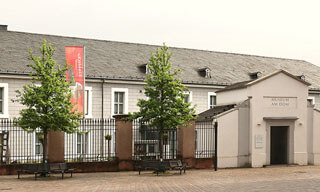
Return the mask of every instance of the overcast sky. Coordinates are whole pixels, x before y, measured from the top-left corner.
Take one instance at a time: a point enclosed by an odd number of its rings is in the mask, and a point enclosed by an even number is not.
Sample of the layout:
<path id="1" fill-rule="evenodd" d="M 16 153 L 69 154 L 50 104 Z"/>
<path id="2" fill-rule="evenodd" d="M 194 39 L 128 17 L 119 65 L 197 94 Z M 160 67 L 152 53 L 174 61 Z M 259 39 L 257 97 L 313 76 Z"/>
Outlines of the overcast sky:
<path id="1" fill-rule="evenodd" d="M 305 60 L 320 66 L 320 0 L 314 0 L 203 0 L 164 0 L 158 1 L 148 0 L 16 0 L 0 0 L 0 24 L 7 24 L 10 31 L 18 31 L 47 34 L 129 42 L 160 45 L 164 42 L 169 46 L 248 54 L 297 59 Z"/>

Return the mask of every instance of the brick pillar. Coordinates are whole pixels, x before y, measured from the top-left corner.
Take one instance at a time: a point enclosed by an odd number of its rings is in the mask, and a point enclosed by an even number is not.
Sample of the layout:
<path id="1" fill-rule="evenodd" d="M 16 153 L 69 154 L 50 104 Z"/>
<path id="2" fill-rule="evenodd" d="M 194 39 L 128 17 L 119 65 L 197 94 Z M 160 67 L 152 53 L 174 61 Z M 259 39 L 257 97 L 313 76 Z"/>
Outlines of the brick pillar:
<path id="1" fill-rule="evenodd" d="M 188 163 L 188 165 L 193 166 L 194 166 L 195 152 L 195 121 L 190 121 L 188 126 L 183 126 L 179 127 L 178 132 L 178 153 L 184 162 Z"/>
<path id="2" fill-rule="evenodd" d="M 122 119 L 128 117 L 128 115 L 115 115 L 114 117 L 116 121 L 116 156 L 118 157 L 119 161 L 119 170 L 133 170 L 132 151 L 133 148 L 132 143 L 132 121 L 129 121 Z"/>
<path id="3" fill-rule="evenodd" d="M 60 163 L 64 162 L 64 132 L 60 131 L 50 131 L 48 134 L 48 162 L 51 163 Z"/>

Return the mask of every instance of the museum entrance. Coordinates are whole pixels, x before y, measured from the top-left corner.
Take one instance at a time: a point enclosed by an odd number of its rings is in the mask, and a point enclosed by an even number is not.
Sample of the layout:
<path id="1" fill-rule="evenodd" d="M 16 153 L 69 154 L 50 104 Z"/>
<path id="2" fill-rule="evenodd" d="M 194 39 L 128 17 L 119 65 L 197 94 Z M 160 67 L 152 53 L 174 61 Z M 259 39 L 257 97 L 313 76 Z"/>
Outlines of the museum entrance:
<path id="1" fill-rule="evenodd" d="M 287 126 L 271 126 L 271 145 L 270 158 L 271 164 L 288 164 L 288 133 L 289 127 Z"/>

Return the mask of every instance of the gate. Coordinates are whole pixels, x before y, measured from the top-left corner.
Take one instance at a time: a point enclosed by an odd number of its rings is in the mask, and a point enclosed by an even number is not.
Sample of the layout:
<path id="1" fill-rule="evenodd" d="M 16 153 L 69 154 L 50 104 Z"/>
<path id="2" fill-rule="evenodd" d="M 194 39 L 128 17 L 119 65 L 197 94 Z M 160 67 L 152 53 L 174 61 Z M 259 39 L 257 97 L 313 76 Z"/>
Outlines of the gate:
<path id="1" fill-rule="evenodd" d="M 163 149 L 162 147 L 163 155 L 163 159 L 176 159 L 178 150 L 177 149 L 177 129 L 161 129 L 156 127 L 152 127 L 148 124 L 150 123 L 142 122 L 139 120 L 134 120 L 133 123 L 133 160 L 156 160 L 160 159 L 160 131 L 163 131 Z"/>
<path id="2" fill-rule="evenodd" d="M 214 167 L 216 171 L 217 168 L 217 160 L 218 162 L 217 155 L 217 132 L 218 124 L 217 122 L 213 123 L 213 121 L 200 121 L 195 123 L 195 158 L 212 158 L 214 162 Z"/>

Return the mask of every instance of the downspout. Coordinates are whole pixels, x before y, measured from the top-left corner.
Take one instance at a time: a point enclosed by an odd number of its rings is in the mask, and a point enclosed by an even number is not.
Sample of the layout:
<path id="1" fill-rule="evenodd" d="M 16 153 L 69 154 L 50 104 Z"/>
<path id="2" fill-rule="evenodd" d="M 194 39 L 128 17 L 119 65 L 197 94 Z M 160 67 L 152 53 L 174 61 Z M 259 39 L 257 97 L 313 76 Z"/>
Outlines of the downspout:
<path id="1" fill-rule="evenodd" d="M 100 152 L 102 157 L 104 157 L 104 140 L 105 142 L 104 133 L 104 123 L 105 125 L 104 120 L 105 122 L 104 117 L 104 85 L 105 81 L 104 79 L 100 79 L 102 80 L 101 89 L 102 90 L 101 97 L 102 102 L 101 103 L 101 111 L 102 109 L 101 114 L 101 146 L 100 150 L 101 150 Z"/>
<path id="2" fill-rule="evenodd" d="M 101 107 L 102 105 L 101 110 L 102 110 L 101 113 L 102 114 L 101 117 L 103 120 L 104 116 L 104 87 L 105 79 L 102 79 L 102 100 Z"/>

